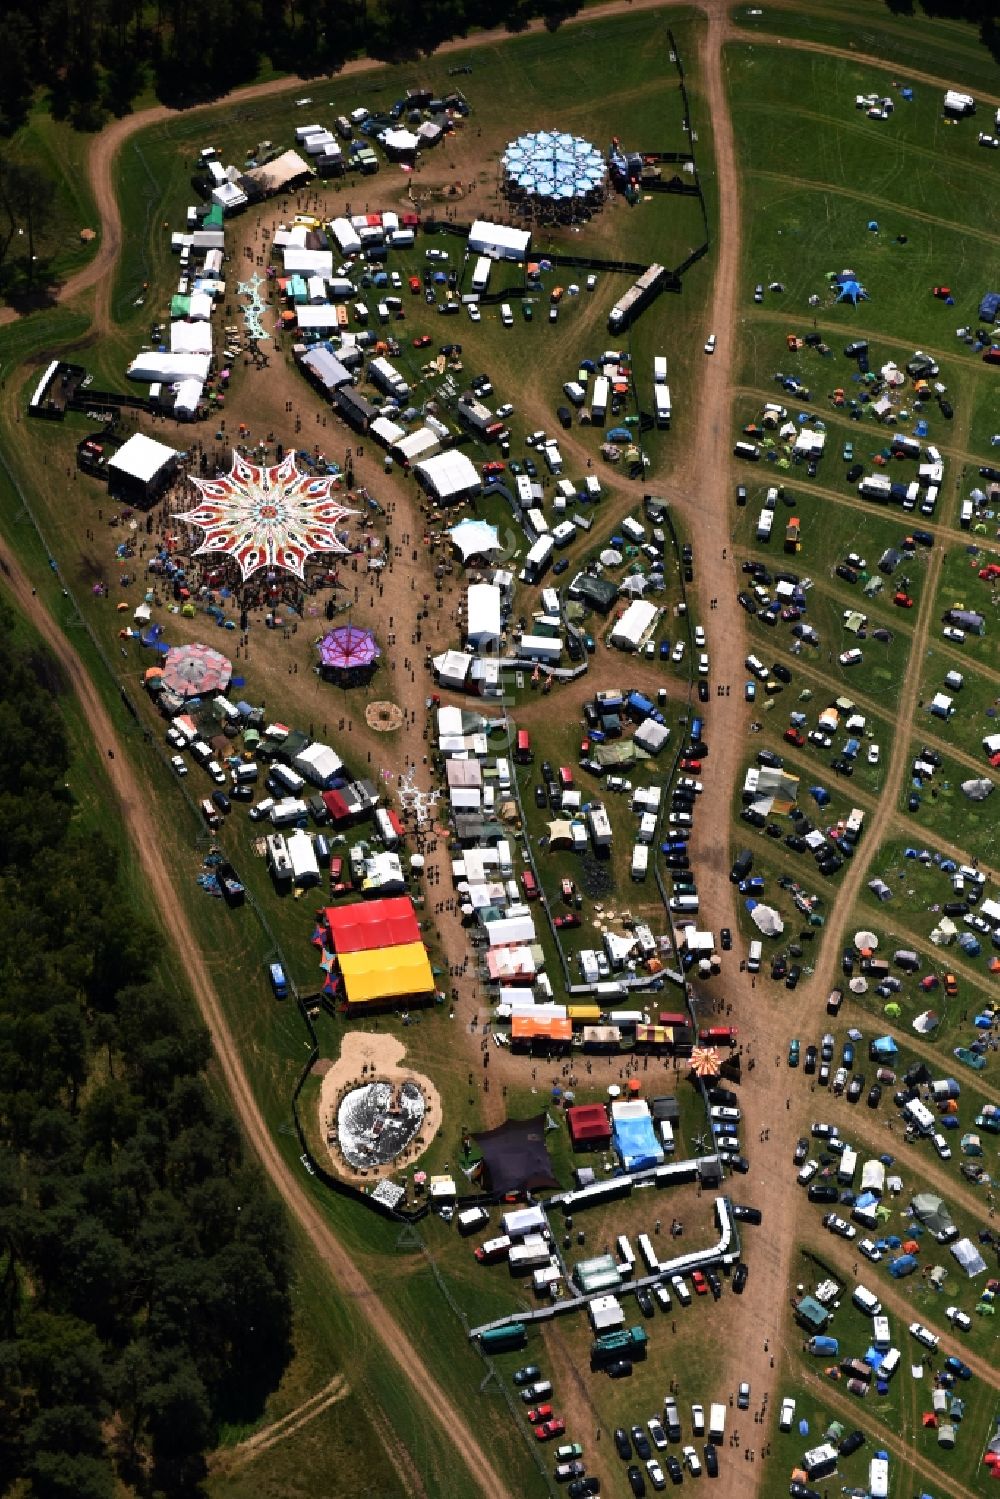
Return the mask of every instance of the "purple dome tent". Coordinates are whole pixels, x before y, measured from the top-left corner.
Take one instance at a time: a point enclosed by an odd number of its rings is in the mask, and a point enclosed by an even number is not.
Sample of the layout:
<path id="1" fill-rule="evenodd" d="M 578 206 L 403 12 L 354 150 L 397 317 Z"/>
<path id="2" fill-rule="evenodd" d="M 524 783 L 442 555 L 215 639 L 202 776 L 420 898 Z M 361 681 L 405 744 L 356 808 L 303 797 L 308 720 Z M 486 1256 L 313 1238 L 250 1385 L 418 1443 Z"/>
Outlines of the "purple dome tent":
<path id="1" fill-rule="evenodd" d="M 324 636 L 319 645 L 320 671 L 325 679 L 346 685 L 369 680 L 380 660 L 381 652 L 372 631 L 348 624 L 333 629 Z"/>

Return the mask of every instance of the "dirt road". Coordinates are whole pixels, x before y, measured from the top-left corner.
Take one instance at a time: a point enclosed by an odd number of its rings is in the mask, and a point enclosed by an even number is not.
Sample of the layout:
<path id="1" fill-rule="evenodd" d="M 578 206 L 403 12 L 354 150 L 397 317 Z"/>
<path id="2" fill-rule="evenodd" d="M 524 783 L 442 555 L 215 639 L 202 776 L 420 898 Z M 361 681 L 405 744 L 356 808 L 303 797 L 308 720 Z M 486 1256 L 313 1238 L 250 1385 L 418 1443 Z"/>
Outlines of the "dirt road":
<path id="1" fill-rule="evenodd" d="M 174 951 L 179 954 L 205 1025 L 210 1031 L 218 1063 L 243 1130 L 257 1152 L 270 1179 L 327 1269 L 341 1294 L 363 1304 L 366 1321 L 412 1391 L 412 1397 L 445 1432 L 462 1434 L 461 1444 L 455 1443 L 456 1461 L 463 1462 L 483 1495 L 502 1496 L 506 1488 L 466 1421 L 431 1375 L 415 1344 L 390 1312 L 340 1243 L 301 1182 L 281 1154 L 256 1101 L 204 961 L 163 859 L 145 796 L 127 755 L 122 752 L 110 717 L 82 661 L 56 625 L 10 553 L 0 545 L 0 568 L 16 606 L 31 622 L 62 667 L 66 680 L 73 685 L 98 751 L 115 750 L 105 763 L 112 790 L 130 830 L 154 906 L 159 910 Z M 414 1470 L 407 1473 L 406 1482 L 411 1486 L 420 1479 Z"/>

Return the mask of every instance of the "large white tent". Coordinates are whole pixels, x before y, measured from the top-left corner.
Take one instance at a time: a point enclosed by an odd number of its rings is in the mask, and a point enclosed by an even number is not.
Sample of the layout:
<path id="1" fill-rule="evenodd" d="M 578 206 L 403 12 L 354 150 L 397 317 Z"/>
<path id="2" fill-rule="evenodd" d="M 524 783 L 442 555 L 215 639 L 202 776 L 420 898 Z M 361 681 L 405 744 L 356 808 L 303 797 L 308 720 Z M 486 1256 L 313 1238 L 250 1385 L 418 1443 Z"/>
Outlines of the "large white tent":
<path id="1" fill-rule="evenodd" d="M 179 457 L 178 451 L 138 431 L 130 437 L 108 461 L 108 469 L 115 474 L 148 487 L 173 472 Z"/>
<path id="2" fill-rule="evenodd" d="M 129 378 L 146 383 L 162 383 L 167 384 L 188 379 L 194 379 L 203 382 L 207 379 L 210 365 L 210 354 L 184 353 L 148 350 L 140 353 L 128 367 L 127 374 Z"/>
<path id="3" fill-rule="evenodd" d="M 443 503 L 449 503 L 478 492 L 481 487 L 480 473 L 466 455 L 458 450 L 450 450 L 438 454 L 415 465 L 414 471 L 425 488 Z"/>
<path id="4" fill-rule="evenodd" d="M 493 584 L 480 583 L 469 585 L 467 594 L 468 634 L 469 645 L 479 650 L 486 649 L 497 644 L 500 639 L 502 623 L 501 618 L 501 593 L 499 587 Z"/>
<path id="5" fill-rule="evenodd" d="M 469 252 L 487 255 L 500 260 L 523 261 L 527 256 L 530 244 L 530 232 L 487 221 L 476 220 L 471 227 L 468 240 Z"/>
<path id="6" fill-rule="evenodd" d="M 170 344 L 172 353 L 183 354 L 210 355 L 212 350 L 212 331 L 209 323 L 176 321 L 170 324 Z"/>
<path id="7" fill-rule="evenodd" d="M 635 600 L 627 608 L 614 626 L 611 633 L 611 644 L 621 649 L 633 651 L 637 650 L 654 623 L 658 613 L 657 606 L 650 602 L 642 600 Z"/>

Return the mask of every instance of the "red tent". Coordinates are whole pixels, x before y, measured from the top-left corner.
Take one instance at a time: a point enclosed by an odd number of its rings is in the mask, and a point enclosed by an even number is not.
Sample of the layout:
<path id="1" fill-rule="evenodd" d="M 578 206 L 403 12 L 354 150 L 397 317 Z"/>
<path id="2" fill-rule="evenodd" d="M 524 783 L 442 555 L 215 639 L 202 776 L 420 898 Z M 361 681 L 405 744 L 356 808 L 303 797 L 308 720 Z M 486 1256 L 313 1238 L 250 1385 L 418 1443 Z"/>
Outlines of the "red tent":
<path id="1" fill-rule="evenodd" d="M 566 1113 L 571 1138 L 574 1148 L 585 1148 L 592 1149 L 610 1143 L 611 1130 L 605 1106 L 598 1104 L 572 1106 Z"/>
<path id="2" fill-rule="evenodd" d="M 337 955 L 388 948 L 422 941 L 412 902 L 408 895 L 364 902 L 358 902 L 325 910 L 323 919 L 329 931 L 332 944 Z"/>

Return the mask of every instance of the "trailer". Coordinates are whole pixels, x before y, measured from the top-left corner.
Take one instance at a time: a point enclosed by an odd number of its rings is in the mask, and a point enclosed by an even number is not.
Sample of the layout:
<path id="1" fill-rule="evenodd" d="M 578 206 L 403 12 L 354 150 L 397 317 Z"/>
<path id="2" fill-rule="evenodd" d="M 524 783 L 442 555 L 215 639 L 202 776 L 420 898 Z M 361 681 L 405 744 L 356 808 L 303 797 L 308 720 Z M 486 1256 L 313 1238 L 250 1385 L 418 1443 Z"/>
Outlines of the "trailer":
<path id="1" fill-rule="evenodd" d="M 626 1329 L 620 1329 L 600 1335 L 591 1346 L 591 1366 L 597 1368 L 626 1359 L 634 1361 L 644 1359 L 646 1355 L 648 1338 L 645 1329 L 639 1325 Z"/>
<path id="2" fill-rule="evenodd" d="M 523 1348 L 527 1341 L 526 1326 L 519 1321 L 498 1327 L 488 1328 L 479 1334 L 479 1340 L 483 1351 L 493 1353 Z"/>
<path id="3" fill-rule="evenodd" d="M 654 385 L 653 391 L 654 399 L 655 418 L 657 427 L 663 429 L 670 428 L 672 413 L 670 386 L 664 383 Z"/>
<path id="4" fill-rule="evenodd" d="M 725 1439 L 726 1419 L 726 1406 L 721 1403 L 713 1403 L 710 1407 L 708 1429 L 709 1440 L 717 1446 L 721 1446 Z"/>

